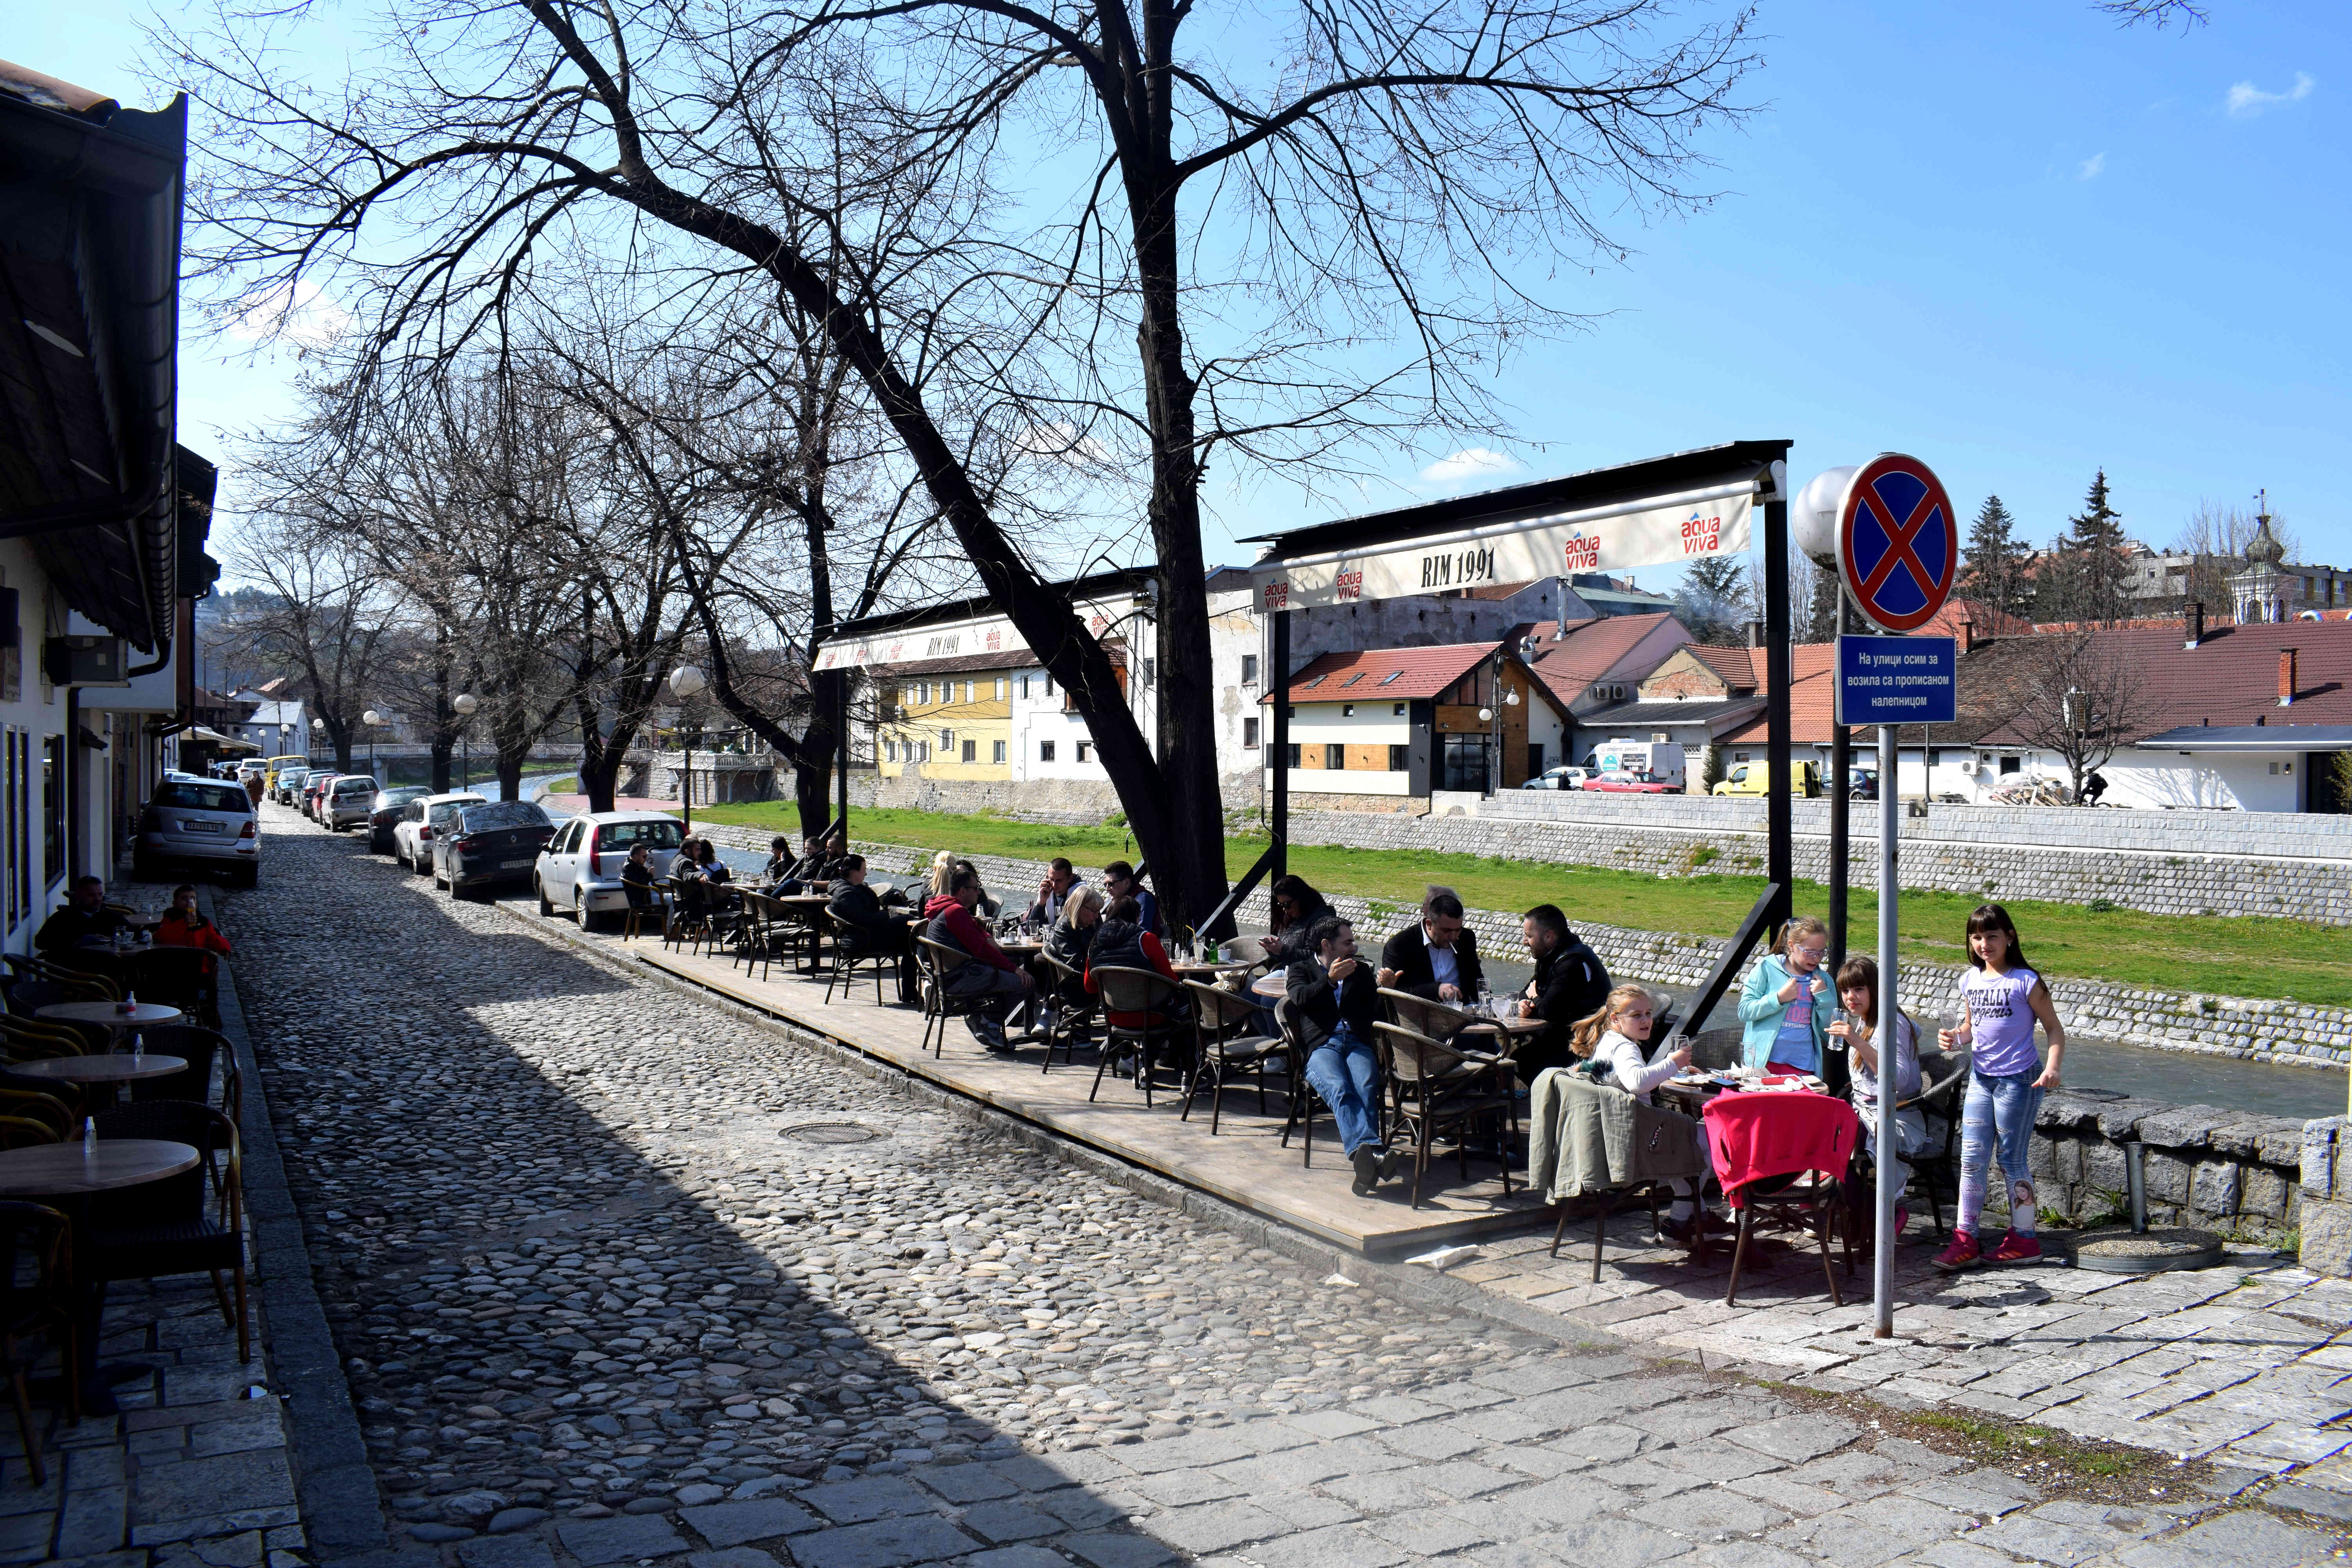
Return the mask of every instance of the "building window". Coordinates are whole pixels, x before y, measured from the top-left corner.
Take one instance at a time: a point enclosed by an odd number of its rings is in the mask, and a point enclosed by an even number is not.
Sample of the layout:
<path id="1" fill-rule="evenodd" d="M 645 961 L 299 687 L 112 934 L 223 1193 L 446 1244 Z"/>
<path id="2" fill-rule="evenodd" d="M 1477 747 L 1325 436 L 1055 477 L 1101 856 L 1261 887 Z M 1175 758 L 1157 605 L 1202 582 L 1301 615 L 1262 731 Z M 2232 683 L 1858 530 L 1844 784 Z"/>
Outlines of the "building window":
<path id="1" fill-rule="evenodd" d="M 1442 780 L 1438 787 L 1456 791 L 1484 791 L 1487 785 L 1489 737 L 1483 735 L 1449 735 L 1443 736 Z"/>
<path id="2" fill-rule="evenodd" d="M 1342 718 L 1353 718 L 1355 711 L 1355 705 L 1351 703 L 1343 703 L 1342 708 Z"/>
<path id="3" fill-rule="evenodd" d="M 2021 755 L 2005 755 L 2000 758 L 1999 771 L 2002 775 L 2021 772 L 2022 760 Z"/>
<path id="4" fill-rule="evenodd" d="M 1019 696 L 1025 700 L 1031 697 L 1031 685 L 1032 678 L 1025 674 L 1019 678 Z"/>
<path id="5" fill-rule="evenodd" d="M 1055 689 L 1053 677 L 1048 673 L 1043 677 L 1043 696 L 1049 698 L 1055 695 Z"/>
<path id="6" fill-rule="evenodd" d="M 1346 766 L 1346 750 L 1343 743 L 1327 743 L 1325 747 L 1325 767 L 1328 770 L 1344 770 Z"/>
<path id="7" fill-rule="evenodd" d="M 967 740 L 961 742 L 961 761 L 966 763 L 971 763 L 977 762 L 977 741 Z"/>
<path id="8" fill-rule="evenodd" d="M 1243 744 L 1245 749 L 1255 749 L 1259 747 L 1260 721 L 1254 717 L 1243 720 Z"/>
<path id="9" fill-rule="evenodd" d="M 993 763 L 1002 764 L 1007 762 L 1007 744 L 1005 741 L 999 740 L 992 743 L 992 760 Z"/>
<path id="10" fill-rule="evenodd" d="M 939 743 L 944 748 L 951 750 L 955 743 L 955 733 L 950 730 L 943 729 L 939 731 Z"/>
<path id="11" fill-rule="evenodd" d="M 1302 766 L 1302 748 L 1300 743 L 1289 743 L 1286 749 L 1286 764 L 1289 769 L 1296 770 Z"/>
<path id="12" fill-rule="evenodd" d="M 1407 704 L 1403 702 L 1397 702 L 1392 705 L 1392 717 L 1405 717 L 1407 713 Z"/>
<path id="13" fill-rule="evenodd" d="M 1407 744 L 1392 743 L 1388 746 L 1388 770 L 1391 772 L 1408 772 L 1410 767 L 1410 750 Z"/>
<path id="14" fill-rule="evenodd" d="M 888 762 L 898 762 L 896 742 L 885 742 L 885 760 Z"/>
<path id="15" fill-rule="evenodd" d="M 1055 761 L 1056 742 L 1050 740 L 1039 742 L 1039 760 L 1041 763 L 1052 763 Z"/>
<path id="16" fill-rule="evenodd" d="M 993 695 L 995 700 L 1003 700 L 1007 694 L 1007 681 L 1003 678 L 997 678 L 993 683 Z"/>
<path id="17" fill-rule="evenodd" d="M 54 735 L 44 737 L 42 752 L 45 886 L 58 882 L 65 874 L 65 737 Z"/>
<path id="18" fill-rule="evenodd" d="M 1240 679 L 1242 685 L 1250 686 L 1256 684 L 1258 678 L 1259 657 L 1255 655 L 1244 655 L 1241 661 L 1242 667 Z"/>
<path id="19" fill-rule="evenodd" d="M 1092 759 L 1092 748 L 1087 742 L 1078 742 L 1076 745 L 1076 761 L 1082 764 L 1088 763 Z"/>

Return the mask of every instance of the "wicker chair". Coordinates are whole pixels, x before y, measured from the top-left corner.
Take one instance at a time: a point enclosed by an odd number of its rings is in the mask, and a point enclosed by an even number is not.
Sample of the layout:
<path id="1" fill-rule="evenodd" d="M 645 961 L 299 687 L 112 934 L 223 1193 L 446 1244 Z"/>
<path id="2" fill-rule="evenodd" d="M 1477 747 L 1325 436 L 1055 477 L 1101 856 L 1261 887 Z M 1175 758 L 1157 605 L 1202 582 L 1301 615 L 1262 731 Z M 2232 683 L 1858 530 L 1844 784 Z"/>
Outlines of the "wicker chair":
<path id="1" fill-rule="evenodd" d="M 1468 1009 L 1391 988 L 1381 988 L 1376 996 L 1386 1005 L 1392 1022 L 1431 1039 L 1446 1042 L 1463 1028 L 1479 1016 Z"/>
<path id="2" fill-rule="evenodd" d="M 1190 979 L 1183 984 L 1192 998 L 1197 1047 L 1196 1064 L 1181 1120 L 1189 1121 L 1190 1109 L 1205 1081 L 1212 1095 L 1211 1135 L 1217 1135 L 1223 1090 L 1229 1077 L 1243 1076 L 1255 1079 L 1261 1115 L 1267 1114 L 1265 1079 L 1270 1062 L 1286 1051 L 1280 1037 L 1245 1033 L 1260 1009 L 1255 998 Z"/>
<path id="3" fill-rule="evenodd" d="M 0 1229 L 10 1267 L 0 1278 L 0 1362 L 5 1362 L 26 1458 L 37 1485 L 47 1485 L 39 1436 L 32 1421 L 26 1377 L 38 1357 L 26 1349 L 26 1341 L 44 1337 L 58 1344 L 64 1374 L 68 1419 L 79 1419 L 79 1396 L 76 1320 L 73 1302 L 72 1226 L 66 1215 L 52 1206 L 21 1201 L 0 1201 Z"/>
<path id="4" fill-rule="evenodd" d="M 1469 1131 L 1476 1122 L 1496 1117 L 1508 1127 L 1497 1138 L 1504 1195 L 1510 1194 L 1510 1146 L 1517 1135 L 1516 1101 L 1507 1063 L 1496 1055 L 1465 1050 L 1399 1024 L 1376 1023 L 1392 1121 L 1413 1140 L 1414 1163 L 1412 1206 L 1418 1209 L 1433 1138 L 1442 1131 L 1453 1133 L 1462 1180 L 1468 1181 Z"/>
<path id="5" fill-rule="evenodd" d="M 884 1005 L 884 974 L 896 972 L 899 954 L 873 943 L 868 932 L 827 908 L 821 913 L 832 934 L 832 962 L 827 973 L 826 1000 L 829 1005 L 837 984 L 845 996 L 854 984 L 858 964 L 871 966 L 877 989 L 877 1006 Z"/>
<path id="6" fill-rule="evenodd" d="M 1937 1238 L 1941 1239 L 1947 1234 L 1943 1218 L 1944 1194 L 1948 1192 L 1956 1205 L 1958 1176 L 1957 1145 L 1964 1096 L 1973 1052 L 1968 1047 L 1948 1053 L 1930 1047 L 1918 1052 L 1922 1086 L 1917 1095 L 1897 1101 L 1897 1110 L 1919 1108 L 1925 1115 L 1941 1118 L 1946 1125 L 1940 1149 L 1923 1149 L 1907 1159 L 1915 1178 L 1928 1195 Z"/>
<path id="7" fill-rule="evenodd" d="M 181 1073 L 139 1082 L 134 1089 L 137 1101 L 170 1100 L 213 1105 L 212 1086 L 215 1063 L 221 1067 L 221 1101 L 217 1108 L 234 1122 L 241 1117 L 241 1074 L 232 1043 L 215 1030 L 177 1024 L 141 1030 L 148 1051 L 182 1058 L 189 1064 Z"/>
<path id="8" fill-rule="evenodd" d="M 1061 1048 L 1066 1065 L 1074 1065 L 1074 1053 L 1083 1036 L 1090 1038 L 1093 1028 L 1100 1022 L 1101 1005 L 1099 996 L 1085 989 L 1082 973 L 1050 952 L 1041 952 L 1040 958 L 1055 977 L 1053 1015 L 1045 1036 L 1045 1050 L 1043 1072 L 1050 1073 L 1055 1049 Z"/>
<path id="9" fill-rule="evenodd" d="M 1182 994 L 1177 984 L 1154 971 L 1112 965 L 1089 968 L 1088 978 L 1099 989 L 1105 1017 L 1104 1040 L 1089 1101 L 1096 1098 L 1104 1074 L 1115 1059 L 1131 1049 L 1137 1058 L 1136 1080 L 1143 1091 L 1147 1107 L 1151 1106 L 1154 1048 L 1167 1041 L 1181 1039 L 1190 1025 L 1178 1015 L 1177 1005 Z M 1120 1025 L 1113 1017 L 1120 1013 L 1146 1019 L 1142 1024 Z"/>
<path id="10" fill-rule="evenodd" d="M 1289 1063 L 1289 1106 L 1280 1144 L 1286 1150 L 1294 1129 L 1302 1134 L 1302 1167 L 1311 1168 L 1313 1122 L 1318 1107 L 1328 1115 L 1330 1108 L 1305 1074 L 1307 1053 L 1301 1043 L 1297 1005 L 1286 996 L 1275 1002 L 1274 1010 L 1282 1044 Z M 1376 1117 L 1384 1113 L 1384 1096 L 1373 1107 Z"/>
<path id="11" fill-rule="evenodd" d="M 916 942 L 924 1006 L 924 1034 L 919 1048 L 930 1047 L 936 1058 L 943 1054 L 947 1020 L 983 1012 L 995 994 L 982 992 L 965 997 L 950 994 L 946 985 L 949 976 L 973 959 L 961 950 L 918 934 Z"/>
<path id="12" fill-rule="evenodd" d="M 79 1284 L 98 1286 L 115 1279 L 150 1279 L 190 1273 L 208 1273 L 225 1320 L 237 1331 L 240 1362 L 252 1360 L 246 1260 L 242 1237 L 241 1145 L 235 1123 L 210 1107 L 182 1100 L 153 1100 L 100 1112 L 93 1118 L 100 1138 L 168 1140 L 191 1144 L 200 1152 L 196 1169 L 123 1191 L 93 1194 L 77 1259 Z M 226 1269 L 234 1279 L 234 1309 L 221 1276 Z"/>
<path id="13" fill-rule="evenodd" d="M 210 1029 L 220 1027 L 218 966 L 217 955 L 202 949 L 163 946 L 141 951 L 131 964 L 132 983 L 144 1000 L 173 1006 Z"/>
<path id="14" fill-rule="evenodd" d="M 669 900 L 666 885 L 657 883 L 650 890 L 645 903 L 630 902 L 624 918 L 621 940 L 625 942 L 632 942 L 641 933 L 649 921 L 667 934 L 670 916 Z"/>

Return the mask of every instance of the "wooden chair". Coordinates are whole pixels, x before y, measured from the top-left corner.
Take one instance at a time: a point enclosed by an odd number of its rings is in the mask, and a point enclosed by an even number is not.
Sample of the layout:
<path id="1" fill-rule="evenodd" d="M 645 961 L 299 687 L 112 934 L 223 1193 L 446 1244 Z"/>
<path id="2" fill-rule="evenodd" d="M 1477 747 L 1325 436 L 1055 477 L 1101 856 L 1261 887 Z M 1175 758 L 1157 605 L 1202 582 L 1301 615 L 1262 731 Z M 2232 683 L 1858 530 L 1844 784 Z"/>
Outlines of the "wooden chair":
<path id="1" fill-rule="evenodd" d="M 1081 973 L 1048 952 L 1040 953 L 1041 960 L 1055 977 L 1053 1016 L 1045 1036 L 1045 1050 L 1043 1072 L 1050 1073 L 1055 1049 L 1062 1049 L 1066 1065 L 1074 1065 L 1074 1054 L 1082 1036 L 1088 1036 L 1100 1019 L 1100 997 L 1085 990 Z"/>
<path id="2" fill-rule="evenodd" d="M 1939 1240 L 1947 1234 L 1942 1215 L 1944 1193 L 1948 1192 L 1956 1205 L 1958 1178 L 1957 1145 L 1966 1085 L 1972 1059 L 1972 1049 L 1967 1047 L 1949 1052 L 1928 1047 L 1918 1050 L 1922 1084 L 1919 1093 L 1897 1102 L 1897 1110 L 1919 1108 L 1925 1116 L 1942 1118 L 1945 1127 L 1940 1149 L 1923 1149 L 1907 1159 L 1915 1177 L 1928 1196 L 1936 1236 Z"/>
<path id="3" fill-rule="evenodd" d="M 131 961 L 131 983 L 145 1001 L 173 1006 L 208 1028 L 219 1028 L 217 955 L 201 949 L 163 946 L 142 950 Z"/>
<path id="4" fill-rule="evenodd" d="M 649 920 L 664 931 L 666 937 L 669 918 L 669 901 L 667 884 L 657 882 L 650 889 L 646 903 L 630 902 L 625 913 L 621 940 L 625 942 L 635 941 Z"/>
<path id="5" fill-rule="evenodd" d="M 1704 1030 L 1689 1038 L 1695 1068 L 1705 1071 L 1724 1071 L 1738 1066 L 1742 1058 L 1744 1031 L 1737 1026 Z M 1652 1039 L 1664 1039 L 1664 1034 L 1654 1028 Z"/>
<path id="6" fill-rule="evenodd" d="M 1803 1236 L 1817 1243 L 1834 1306 L 1843 1305 L 1829 1247 L 1832 1234 L 1844 1237 L 1848 1273 L 1853 1269 L 1852 1237 L 1844 1235 L 1843 1178 L 1859 1140 L 1859 1122 L 1848 1102 L 1822 1094 L 1801 1093 L 1720 1095 L 1706 1105 L 1704 1119 L 1716 1174 L 1739 1219 L 1726 1305 L 1735 1305 L 1737 1288 L 1753 1235 L 1759 1228 Z M 1757 1127 L 1766 1118 L 1783 1119 L 1773 1142 L 1790 1152 L 1769 1160 L 1759 1157 Z"/>
<path id="7" fill-rule="evenodd" d="M 1380 1046 L 1391 1121 L 1413 1141 L 1415 1164 L 1411 1205 L 1417 1210 L 1433 1140 L 1441 1131 L 1453 1133 L 1462 1180 L 1468 1182 L 1468 1132 L 1475 1123 L 1497 1115 L 1507 1122 L 1507 1132 L 1498 1132 L 1498 1155 L 1504 1195 L 1510 1194 L 1510 1146 L 1517 1133 L 1516 1105 L 1507 1062 L 1498 1056 L 1459 1048 L 1400 1024 L 1376 1023 L 1373 1029 Z"/>
<path id="8" fill-rule="evenodd" d="M 220 1110 L 235 1122 L 241 1115 L 241 1075 L 233 1046 L 226 1037 L 212 1029 L 173 1024 L 142 1030 L 148 1051 L 183 1058 L 189 1066 L 178 1074 L 138 1082 L 133 1090 L 137 1101 L 165 1100 L 192 1101 L 212 1106 L 215 1063 L 221 1068 Z"/>
<path id="9" fill-rule="evenodd" d="M 168 1140 L 190 1144 L 199 1150 L 199 1165 L 190 1172 L 115 1193 L 94 1194 L 77 1258 L 81 1284 L 100 1286 L 114 1279 L 150 1279 L 190 1273 L 209 1274 L 224 1320 L 236 1329 L 240 1362 L 251 1362 L 247 1269 L 242 1234 L 241 1145 L 235 1123 L 210 1107 L 182 1100 L 155 1100 L 100 1111 L 94 1118 L 100 1138 Z M 225 1270 L 234 1277 L 234 1310 L 222 1277 Z"/>
<path id="10" fill-rule="evenodd" d="M 1306 1075 L 1307 1052 L 1302 1045 L 1297 1005 L 1286 996 L 1276 1000 L 1273 1007 L 1280 1037 L 1289 1063 L 1288 1109 L 1280 1145 L 1286 1150 L 1294 1129 L 1302 1134 L 1302 1168 L 1311 1168 L 1313 1122 L 1318 1106 L 1328 1114 L 1330 1108 Z"/>
<path id="11" fill-rule="evenodd" d="M 1280 1037 L 1245 1033 L 1260 1009 L 1255 998 L 1189 979 L 1184 984 L 1193 1002 L 1197 1064 L 1180 1120 L 1186 1121 L 1204 1080 L 1212 1094 L 1211 1136 L 1218 1132 L 1222 1092 L 1229 1077 L 1240 1074 L 1255 1079 L 1261 1115 L 1267 1114 L 1265 1079 L 1269 1063 L 1286 1050 Z"/>
<path id="12" fill-rule="evenodd" d="M 730 964 L 740 960 L 748 980 L 755 964 L 760 967 L 760 978 L 765 980 L 775 955 L 775 943 L 782 939 L 789 920 L 776 900 L 763 894 L 745 890 L 740 896 L 741 902 L 730 936 L 734 946 Z"/>
<path id="13" fill-rule="evenodd" d="M 884 1005 L 883 982 L 886 973 L 896 972 L 899 954 L 872 944 L 867 931 L 827 908 L 821 912 L 832 933 L 832 962 L 827 973 L 826 1001 L 829 1005 L 837 984 L 845 995 L 854 984 L 858 964 L 865 963 L 872 967 L 877 991 L 877 1006 Z"/>
<path id="14" fill-rule="evenodd" d="M 1089 968 L 1088 980 L 1098 983 L 1105 1024 L 1104 1038 L 1089 1102 L 1095 1100 L 1104 1075 L 1115 1059 L 1130 1050 L 1137 1058 L 1136 1079 L 1144 1094 L 1147 1108 L 1151 1106 L 1154 1048 L 1164 1042 L 1181 1038 L 1189 1025 L 1176 1015 L 1176 1004 L 1182 994 L 1177 984 L 1154 971 L 1112 965 Z M 1144 1024 L 1121 1025 L 1114 1019 L 1118 1013 L 1144 1017 Z"/>
<path id="15" fill-rule="evenodd" d="M 1606 1200 L 1594 1214 L 1592 1281 L 1599 1283 L 1605 1248 L 1608 1223 L 1630 1201 L 1638 1197 L 1646 1200 L 1653 1235 L 1658 1232 L 1658 1201 L 1662 1188 L 1671 1192 L 1671 1177 L 1658 1176 L 1629 1181 L 1606 1189 Z M 1575 1073 L 1566 1073 L 1558 1079 L 1563 1092 L 1558 1107 L 1562 1125 L 1554 1130 L 1554 1146 L 1565 1152 L 1570 1141 L 1566 1124 L 1570 1118 L 1591 1111 L 1599 1097 L 1622 1096 L 1626 1091 L 1612 1084 L 1605 1085 Z M 1681 1141 L 1693 1155 L 1686 1175 L 1696 1188 L 1704 1184 L 1709 1172 L 1688 1140 L 1687 1117 L 1652 1128 L 1652 1140 L 1671 1135 Z M 1557 1259 L 1574 1199 L 1561 1202 L 1549 1253 Z M 1706 1256 L 1706 1229 L 1703 1222 L 1695 1227 L 1691 1254 L 1694 1262 Z M 1704 1207 L 1696 1211 L 1704 1222 Z"/>
<path id="16" fill-rule="evenodd" d="M 1387 1007 L 1391 1021 L 1433 1040 L 1446 1041 L 1480 1016 L 1468 1009 L 1394 989 L 1381 988 L 1376 995 Z"/>
<path id="17" fill-rule="evenodd" d="M 86 1032 L 68 1023 L 13 1017 L 0 1017 L 0 1054 L 16 1060 L 37 1059 L 97 1054 L 105 1048 L 105 1040 L 93 1041 Z"/>
<path id="18" fill-rule="evenodd" d="M 0 1114 L 17 1119 L 36 1121 L 56 1134 L 54 1141 L 62 1141 L 79 1126 L 79 1116 L 61 1098 L 39 1090 L 0 1086 Z"/>
<path id="19" fill-rule="evenodd" d="M 79 1419 L 79 1364 L 73 1293 L 72 1225 L 64 1213 L 48 1205 L 21 1201 L 0 1201 L 0 1237 L 5 1237 L 6 1272 L 0 1275 L 0 1363 L 5 1363 L 26 1458 L 37 1485 L 47 1485 L 39 1436 L 31 1418 L 26 1376 L 37 1359 L 26 1342 L 41 1337 L 58 1344 L 64 1374 L 68 1419 Z"/>

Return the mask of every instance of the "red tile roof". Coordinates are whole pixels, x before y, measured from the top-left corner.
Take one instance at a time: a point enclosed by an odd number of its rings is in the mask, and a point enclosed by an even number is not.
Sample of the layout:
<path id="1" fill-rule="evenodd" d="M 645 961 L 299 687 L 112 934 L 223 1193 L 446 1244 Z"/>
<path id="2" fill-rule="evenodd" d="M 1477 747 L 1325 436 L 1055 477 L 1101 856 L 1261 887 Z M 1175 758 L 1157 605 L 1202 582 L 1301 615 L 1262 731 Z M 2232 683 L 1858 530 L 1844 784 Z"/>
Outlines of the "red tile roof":
<path id="1" fill-rule="evenodd" d="M 1694 643 L 1686 646 L 1688 652 L 1721 678 L 1733 694 L 1760 690 L 1763 685 L 1761 649 L 1743 647 L 1724 647 Z"/>
<path id="2" fill-rule="evenodd" d="M 1328 653 L 1318 656 L 1293 675 L 1288 700 L 1295 703 L 1378 699 L 1396 700 L 1434 699 L 1481 660 L 1494 656 L 1496 643 L 1487 642 Z M 1259 700 L 1270 704 L 1274 694 L 1269 689 Z"/>
<path id="3" fill-rule="evenodd" d="M 1514 634 L 1514 637 L 1534 637 L 1538 646 L 1525 656 L 1528 666 L 1564 708 L 1580 699 L 1588 687 L 1603 677 L 1656 629 L 1675 618 L 1668 613 L 1604 617 L 1568 623 L 1564 638 L 1553 640 L 1559 623 L 1544 620 Z"/>
<path id="4" fill-rule="evenodd" d="M 2352 625 L 2340 621 L 2261 623 L 2207 629 L 2196 649 L 2185 647 L 2183 629 L 2174 621 L 2158 627 L 2098 630 L 2091 635 L 2138 673 L 2133 740 L 2184 726 L 2214 725 L 2352 724 Z M 2280 655 L 2291 647 L 2297 654 L 2294 700 L 2290 706 L 2279 706 Z M 2006 735 L 1997 729 L 1988 739 Z"/>
<path id="5" fill-rule="evenodd" d="M 1990 637 L 2024 635 L 2034 628 L 2026 618 L 2004 612 L 1987 603 L 1954 597 L 1917 630 L 1917 635 L 1959 637 L 1962 621 L 1972 622 L 1974 638 L 1980 640 Z"/>

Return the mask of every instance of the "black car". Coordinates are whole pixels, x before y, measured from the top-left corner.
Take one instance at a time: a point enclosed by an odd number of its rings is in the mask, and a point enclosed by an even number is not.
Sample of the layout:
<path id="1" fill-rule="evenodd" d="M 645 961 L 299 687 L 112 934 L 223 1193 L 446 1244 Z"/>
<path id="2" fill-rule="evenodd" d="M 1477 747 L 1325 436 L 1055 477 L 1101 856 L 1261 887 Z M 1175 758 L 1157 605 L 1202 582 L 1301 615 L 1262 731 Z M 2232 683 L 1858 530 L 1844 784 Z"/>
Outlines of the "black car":
<path id="1" fill-rule="evenodd" d="M 367 822 L 370 852 L 391 854 L 394 848 L 393 830 L 409 803 L 435 793 L 429 786 L 402 786 L 381 791 L 374 796 Z"/>
<path id="2" fill-rule="evenodd" d="M 506 881 L 529 882 L 540 853 L 555 832 L 551 820 L 536 803 L 496 801 L 459 806 L 449 825 L 433 838 L 433 873 L 436 881 L 446 881 L 453 900 L 469 889 Z"/>

